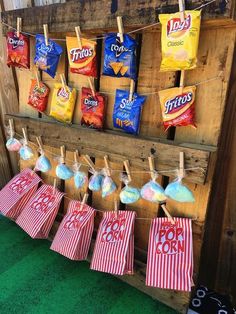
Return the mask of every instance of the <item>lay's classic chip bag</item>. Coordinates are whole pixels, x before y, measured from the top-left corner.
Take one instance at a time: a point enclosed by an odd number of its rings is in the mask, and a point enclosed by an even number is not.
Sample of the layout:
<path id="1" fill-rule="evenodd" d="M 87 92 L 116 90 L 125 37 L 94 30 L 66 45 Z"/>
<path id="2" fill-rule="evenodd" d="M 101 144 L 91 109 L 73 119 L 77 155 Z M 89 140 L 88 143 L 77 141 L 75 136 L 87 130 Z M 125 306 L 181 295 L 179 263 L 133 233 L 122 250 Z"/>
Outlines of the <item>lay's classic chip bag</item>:
<path id="1" fill-rule="evenodd" d="M 78 49 L 78 42 L 77 37 L 66 37 L 66 40 L 68 56 L 71 72 L 89 76 L 93 77 L 97 77 L 96 53 L 96 42 L 91 40 L 83 39 L 84 38 L 81 39 L 82 45 L 82 49 Z"/>
<path id="2" fill-rule="evenodd" d="M 18 38 L 17 36 L 17 32 L 12 31 L 14 32 L 8 32 L 7 35 L 7 64 L 8 66 L 12 66 L 20 68 L 24 68 L 28 69 L 30 68 L 30 64 L 29 43 L 29 37 L 23 34 L 21 32 Z"/>
<path id="3" fill-rule="evenodd" d="M 194 107 L 196 86 L 190 86 L 188 87 L 184 87 L 182 92 L 180 87 L 177 87 L 159 91 L 159 95 L 161 106 L 162 116 L 165 130 L 172 126 L 187 126 L 189 125 L 196 128 L 195 121 L 194 122 L 195 114 L 195 109 Z"/>
<path id="4" fill-rule="evenodd" d="M 162 54 L 161 71 L 168 71 L 187 70 L 192 69 L 196 67 L 198 46 L 200 29 L 201 11 L 185 11 L 185 17 L 184 22 L 181 22 L 180 13 L 168 14 L 160 14 L 159 19 L 162 26 L 161 46 L 162 50 Z"/>
<path id="5" fill-rule="evenodd" d="M 50 112 L 50 116 L 51 116 L 58 120 L 62 122 L 71 123 L 76 99 L 76 90 L 75 88 L 71 88 L 67 86 L 66 90 L 64 89 L 62 84 L 60 83 L 56 83 L 54 88 L 53 93 Z"/>
<path id="6" fill-rule="evenodd" d="M 34 62 L 39 69 L 47 73 L 52 77 L 54 78 L 56 74 L 57 67 L 60 59 L 60 57 L 63 51 L 62 47 L 55 42 L 49 39 L 48 40 L 48 46 L 46 46 L 44 35 L 40 34 L 36 34 L 36 40 L 35 55 Z"/>
<path id="7" fill-rule="evenodd" d="M 111 33 L 106 36 L 105 42 L 104 61 L 103 74 L 106 75 L 116 77 L 127 77 L 135 80 L 137 75 L 136 72 L 136 51 L 137 43 L 133 38 L 126 34 L 124 34 L 124 41 L 122 44 L 120 40 L 119 34 L 115 33 Z"/>
<path id="8" fill-rule="evenodd" d="M 129 91 L 121 90 L 116 90 L 116 95 L 113 113 L 113 123 L 114 127 L 121 129 L 122 129 L 127 133 L 134 134 L 138 134 L 139 130 L 140 120 L 142 107 L 146 99 L 146 97 L 145 96 L 141 96 L 136 93 L 133 94 L 133 100 L 129 102 Z"/>

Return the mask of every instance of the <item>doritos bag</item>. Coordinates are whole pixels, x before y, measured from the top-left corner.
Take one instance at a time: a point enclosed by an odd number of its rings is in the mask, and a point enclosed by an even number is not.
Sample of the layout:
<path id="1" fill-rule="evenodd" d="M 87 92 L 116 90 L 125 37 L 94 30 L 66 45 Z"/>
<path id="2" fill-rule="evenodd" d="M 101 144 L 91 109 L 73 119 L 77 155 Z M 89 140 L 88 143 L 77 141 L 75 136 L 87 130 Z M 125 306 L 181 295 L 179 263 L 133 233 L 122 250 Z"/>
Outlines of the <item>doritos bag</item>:
<path id="1" fill-rule="evenodd" d="M 105 97 L 100 94 L 97 92 L 95 92 L 95 96 L 92 95 L 91 89 L 82 87 L 81 107 L 82 115 L 81 121 L 81 125 L 85 125 L 92 128 L 98 129 L 102 129 L 103 127 L 104 118 L 105 112 Z"/>
<path id="2" fill-rule="evenodd" d="M 0 212 L 5 216 L 14 220 L 17 218 L 26 204 L 31 198 L 36 191 L 39 183 L 41 179 L 35 172 L 27 168 L 18 174 L 13 178 L 10 181 L 0 192 Z"/>
<path id="3" fill-rule="evenodd" d="M 160 22 L 162 25 L 162 35 L 161 40 L 162 54 L 161 71 L 168 71 L 187 70 L 192 69 L 196 67 L 198 46 L 200 29 L 201 11 L 185 11 L 185 18 L 184 22 L 181 22 L 180 16 L 179 12 L 172 14 L 160 14 L 159 17 Z"/>
<path id="4" fill-rule="evenodd" d="M 60 225 L 52 243 L 50 249 L 55 251 L 73 260 L 86 260 L 88 254 L 93 232 L 94 226 L 94 216 L 95 212 L 94 209 L 85 204 L 81 207 L 81 202 L 72 200 L 70 201 L 67 214 L 64 217 Z"/>
<path id="5" fill-rule="evenodd" d="M 104 63 L 103 74 L 106 75 L 116 77 L 127 77 L 135 80 L 137 75 L 136 70 L 136 51 L 137 43 L 133 38 L 126 34 L 124 34 L 124 41 L 125 42 L 121 43 L 119 35 L 116 33 L 111 33 L 106 36 L 105 40 Z"/>
<path id="6" fill-rule="evenodd" d="M 48 101 L 49 91 L 50 91 L 46 84 L 45 84 L 42 82 L 41 81 L 38 87 L 37 82 L 37 80 L 32 80 L 32 81 L 29 94 L 28 103 L 30 105 L 34 108 L 40 112 L 42 112 L 46 110 L 47 105 Z"/>
<path id="7" fill-rule="evenodd" d="M 54 88 L 53 93 L 50 111 L 50 116 L 51 116 L 58 120 L 62 122 L 71 123 L 73 115 L 76 98 L 76 90 L 75 88 L 71 88 L 67 86 L 66 91 L 63 87 L 61 83 L 56 83 Z"/>
<path id="8" fill-rule="evenodd" d="M 7 65 L 16 67 L 29 69 L 30 67 L 30 60 L 29 43 L 29 37 L 21 33 L 20 34 L 19 38 L 17 37 L 17 33 L 13 31 L 14 32 L 8 32 L 7 35 Z"/>
<path id="9" fill-rule="evenodd" d="M 44 35 L 40 34 L 36 34 L 36 40 L 35 55 L 34 62 L 39 69 L 47 73 L 52 77 L 54 78 L 56 74 L 57 67 L 60 59 L 60 57 L 63 51 L 62 47 L 55 42 L 49 39 L 48 40 L 48 46 L 46 46 Z"/>
<path id="10" fill-rule="evenodd" d="M 113 113 L 113 123 L 114 127 L 121 129 L 123 129 L 126 133 L 137 134 L 138 134 L 139 131 L 140 121 L 142 106 L 147 98 L 145 96 L 141 96 L 136 93 L 133 94 L 133 99 L 130 103 L 129 98 L 129 91 L 121 90 L 116 90 L 116 95 Z"/>
<path id="11" fill-rule="evenodd" d="M 119 211 L 117 217 L 117 213 L 113 211 L 114 212 L 105 212 L 102 220 L 99 227 L 92 259 L 90 268 L 94 270 L 105 272 L 116 275 L 133 274 L 134 252 L 134 231 L 135 211 Z"/>
<path id="12" fill-rule="evenodd" d="M 94 41 L 81 38 L 82 45 L 82 49 L 78 49 L 78 41 L 76 37 L 66 37 L 67 50 L 68 54 L 69 63 L 71 72 L 89 76 L 93 77 L 97 77 L 96 51 L 96 47 L 97 43 Z"/>
<path id="13" fill-rule="evenodd" d="M 62 193 L 52 186 L 43 184 L 36 193 L 26 205 L 18 218 L 17 217 L 16 223 L 28 234 L 33 238 L 43 239 L 48 237 L 49 232 L 52 226 L 58 212 L 61 200 L 64 194 Z"/>
<path id="14" fill-rule="evenodd" d="M 192 232 L 191 219 L 183 218 L 174 218 L 175 224 L 171 223 L 168 218 L 156 218 L 152 220 L 149 237 L 148 255 L 146 277 L 146 285 L 149 286 L 165 289 L 171 289 L 181 291 L 191 291 L 193 270 Z"/>
<path id="15" fill-rule="evenodd" d="M 165 90 L 159 91 L 159 95 L 161 107 L 163 122 L 165 130 L 172 126 L 187 126 L 189 125 L 196 128 L 195 121 L 195 103 L 194 105 L 195 100 L 195 96 L 196 86 L 183 87 L 183 91 L 181 94 L 181 88 L 177 87 Z"/>

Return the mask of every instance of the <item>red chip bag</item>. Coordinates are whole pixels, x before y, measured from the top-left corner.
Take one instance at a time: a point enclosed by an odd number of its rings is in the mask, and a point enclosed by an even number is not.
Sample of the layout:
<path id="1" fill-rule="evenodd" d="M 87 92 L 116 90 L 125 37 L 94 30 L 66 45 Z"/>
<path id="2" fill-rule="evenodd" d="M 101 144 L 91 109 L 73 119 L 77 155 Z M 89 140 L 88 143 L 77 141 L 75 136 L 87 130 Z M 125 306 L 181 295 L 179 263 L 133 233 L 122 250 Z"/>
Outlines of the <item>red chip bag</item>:
<path id="1" fill-rule="evenodd" d="M 97 92 L 95 92 L 95 96 L 92 95 L 92 93 L 91 89 L 87 88 L 82 88 L 81 106 L 82 116 L 81 121 L 81 125 L 85 125 L 92 128 L 98 129 L 102 129 L 103 127 L 104 118 L 105 112 L 105 97 L 101 95 Z"/>
<path id="2" fill-rule="evenodd" d="M 20 33 L 20 37 L 17 37 L 16 32 L 8 32 L 7 35 L 7 65 L 16 67 L 29 69 L 30 65 L 29 46 L 29 38 L 25 35 Z"/>
<path id="3" fill-rule="evenodd" d="M 41 112 L 45 111 L 47 106 L 49 93 L 49 88 L 42 82 L 41 81 L 38 87 L 37 82 L 36 80 L 32 80 L 28 101 L 29 106 L 30 105 L 40 112 Z"/>

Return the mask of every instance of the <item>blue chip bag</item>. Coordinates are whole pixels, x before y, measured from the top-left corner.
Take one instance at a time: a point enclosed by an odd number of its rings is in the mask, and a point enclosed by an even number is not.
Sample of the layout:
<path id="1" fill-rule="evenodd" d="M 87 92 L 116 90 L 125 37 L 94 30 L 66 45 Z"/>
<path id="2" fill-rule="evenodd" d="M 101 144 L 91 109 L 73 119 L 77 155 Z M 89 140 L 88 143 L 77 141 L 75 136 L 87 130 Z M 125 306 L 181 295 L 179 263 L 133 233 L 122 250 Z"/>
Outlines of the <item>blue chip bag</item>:
<path id="1" fill-rule="evenodd" d="M 34 62 L 39 69 L 47 73 L 52 77 L 54 78 L 55 76 L 60 57 L 63 51 L 62 47 L 55 42 L 49 39 L 48 40 L 48 46 L 46 46 L 44 35 L 40 34 L 36 34 L 36 44 L 35 51 L 36 49 L 35 55 Z"/>
<path id="2" fill-rule="evenodd" d="M 138 134 L 139 130 L 140 120 L 142 106 L 147 98 L 145 96 L 141 96 L 136 93 L 133 94 L 133 99 L 130 103 L 129 98 L 129 91 L 121 90 L 116 90 L 116 95 L 113 113 L 113 124 L 115 128 L 123 129 L 126 133 L 134 134 Z"/>
<path id="3" fill-rule="evenodd" d="M 106 75 L 116 77 L 127 77 L 135 80 L 137 75 L 136 70 L 136 50 L 137 44 L 135 40 L 127 34 L 123 34 L 125 42 L 121 43 L 119 35 L 116 33 L 110 33 L 106 36 L 105 40 L 104 63 L 103 74 Z"/>

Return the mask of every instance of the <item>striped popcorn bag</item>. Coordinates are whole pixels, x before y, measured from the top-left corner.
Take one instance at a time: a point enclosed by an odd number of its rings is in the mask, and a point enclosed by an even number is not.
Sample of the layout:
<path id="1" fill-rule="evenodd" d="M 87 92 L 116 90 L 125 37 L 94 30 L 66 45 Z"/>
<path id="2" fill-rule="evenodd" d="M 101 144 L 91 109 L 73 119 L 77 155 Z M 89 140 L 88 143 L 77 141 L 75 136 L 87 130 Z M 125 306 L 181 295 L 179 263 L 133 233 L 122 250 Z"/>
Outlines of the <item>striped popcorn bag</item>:
<path id="1" fill-rule="evenodd" d="M 110 273 L 116 275 L 133 274 L 134 254 L 134 231 L 135 211 L 119 211 L 117 212 L 113 211 L 111 212 L 105 212 L 102 220 L 99 227 L 92 259 L 91 266 L 90 268 L 94 270 Z"/>
<path id="2" fill-rule="evenodd" d="M 27 203 L 31 198 L 37 190 L 38 184 L 41 180 L 41 179 L 35 172 L 28 168 L 27 168 L 12 178 L 9 182 L 0 192 L 0 212 L 5 216 L 15 221 Z"/>
<path id="3" fill-rule="evenodd" d="M 182 291 L 191 291 L 193 270 L 192 232 L 191 219 L 185 218 L 174 218 L 175 224 L 171 223 L 168 218 L 154 218 L 152 222 L 150 230 L 149 239 L 148 256 L 146 278 L 146 285 L 149 286 L 166 289 L 170 289 Z"/>
<path id="4" fill-rule="evenodd" d="M 64 217 L 60 225 L 50 248 L 51 249 L 59 253 L 72 260 L 86 260 L 91 242 L 94 225 L 94 220 L 95 210 L 89 206 L 78 201 L 72 200 L 69 204 L 67 213 Z"/>
<path id="5" fill-rule="evenodd" d="M 61 200 L 64 194 L 57 190 L 57 189 L 50 185 L 43 184 L 36 193 L 27 204 L 17 219 L 16 222 L 21 228 L 33 238 L 43 239 L 48 237 L 49 232 L 52 226 L 58 212 Z"/>

